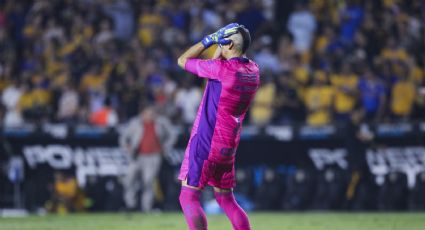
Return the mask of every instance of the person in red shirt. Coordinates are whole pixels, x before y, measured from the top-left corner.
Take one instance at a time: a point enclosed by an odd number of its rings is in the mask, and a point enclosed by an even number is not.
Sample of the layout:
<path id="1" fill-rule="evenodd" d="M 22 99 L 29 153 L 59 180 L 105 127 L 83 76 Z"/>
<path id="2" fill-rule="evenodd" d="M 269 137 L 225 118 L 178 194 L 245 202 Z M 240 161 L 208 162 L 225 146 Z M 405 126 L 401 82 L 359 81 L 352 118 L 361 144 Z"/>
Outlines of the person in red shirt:
<path id="1" fill-rule="evenodd" d="M 89 118 L 89 122 L 94 125 L 102 127 L 107 127 L 114 126 L 118 124 L 118 116 L 116 112 L 111 106 L 111 101 L 109 98 L 105 99 L 104 106 L 98 110 L 92 113 Z"/>
<path id="2" fill-rule="evenodd" d="M 139 187 L 138 178 L 141 177 L 142 187 L 141 205 L 142 211 L 147 212 L 151 211 L 153 206 L 154 198 L 153 188 L 155 179 L 160 171 L 162 157 L 161 154 L 171 150 L 176 140 L 176 135 L 169 120 L 166 118 L 157 114 L 154 107 L 150 106 L 142 110 L 141 114 L 130 120 L 127 126 L 122 133 L 119 140 L 121 148 L 131 156 L 130 164 L 127 171 L 124 181 L 124 200 L 128 209 L 134 209 L 136 206 L 136 193 Z"/>

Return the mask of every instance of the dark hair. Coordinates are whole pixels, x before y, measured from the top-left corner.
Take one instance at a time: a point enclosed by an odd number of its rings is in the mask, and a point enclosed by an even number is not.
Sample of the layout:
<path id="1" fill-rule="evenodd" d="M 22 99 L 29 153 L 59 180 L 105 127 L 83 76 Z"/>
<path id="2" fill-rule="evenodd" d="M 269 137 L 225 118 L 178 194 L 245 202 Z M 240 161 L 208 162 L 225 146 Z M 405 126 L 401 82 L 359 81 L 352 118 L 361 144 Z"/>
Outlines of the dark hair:
<path id="1" fill-rule="evenodd" d="M 238 32 L 241 33 L 243 40 L 242 54 L 243 53 L 245 53 L 249 47 L 251 43 L 251 38 L 249 30 L 242 25 L 241 24 L 238 28 Z"/>

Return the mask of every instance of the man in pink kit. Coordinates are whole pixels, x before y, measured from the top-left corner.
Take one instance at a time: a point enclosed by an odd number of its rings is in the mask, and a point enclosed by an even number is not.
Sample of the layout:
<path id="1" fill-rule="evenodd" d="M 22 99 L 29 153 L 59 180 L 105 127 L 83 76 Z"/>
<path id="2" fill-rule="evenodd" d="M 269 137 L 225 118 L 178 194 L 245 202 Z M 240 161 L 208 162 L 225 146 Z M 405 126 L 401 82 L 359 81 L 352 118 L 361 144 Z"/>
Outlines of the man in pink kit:
<path id="1" fill-rule="evenodd" d="M 199 200 L 201 191 L 206 185 L 213 186 L 216 200 L 227 216 L 236 230 L 250 230 L 249 219 L 243 209 L 237 204 L 232 190 L 236 183 L 234 166 L 236 150 L 239 143 L 242 123 L 249 106 L 259 86 L 259 68 L 254 62 L 248 59 L 244 55 L 251 42 L 249 31 L 243 26 L 232 23 L 207 36 L 200 42 L 191 47 L 178 58 L 178 65 L 187 71 L 208 80 L 192 130 L 181 168 L 179 178 L 182 182 L 182 187 L 179 199 L 184 214 L 190 230 L 207 229 L 207 220 Z M 203 60 L 198 58 L 202 52 L 214 43 L 219 45 L 213 59 Z"/>

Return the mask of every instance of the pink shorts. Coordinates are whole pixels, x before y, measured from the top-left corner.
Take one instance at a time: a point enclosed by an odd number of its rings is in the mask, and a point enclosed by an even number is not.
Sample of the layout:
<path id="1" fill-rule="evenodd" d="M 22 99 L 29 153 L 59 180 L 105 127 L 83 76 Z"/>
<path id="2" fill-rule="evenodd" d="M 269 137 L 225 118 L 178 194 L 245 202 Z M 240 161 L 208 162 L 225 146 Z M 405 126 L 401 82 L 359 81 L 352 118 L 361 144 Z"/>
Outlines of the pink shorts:
<path id="1" fill-rule="evenodd" d="M 199 173 L 199 177 L 200 179 L 195 182 L 191 182 L 187 177 L 190 172 L 188 168 L 182 167 L 179 177 L 180 180 L 187 180 L 188 185 L 200 188 L 202 189 L 207 185 L 223 189 L 229 189 L 234 188 L 236 184 L 235 173 L 235 169 L 234 164 L 222 164 L 214 162 L 207 160 L 203 161 L 202 169 Z"/>
<path id="2" fill-rule="evenodd" d="M 178 179 L 182 181 L 186 180 L 188 185 L 194 187 L 203 188 L 207 185 L 217 187 L 217 188 L 228 189 L 235 187 L 236 182 L 235 175 L 234 162 L 226 162 L 220 163 L 213 161 L 209 159 L 209 148 L 204 148 L 199 142 L 199 136 L 195 134 L 190 138 L 181 167 L 180 172 Z"/>

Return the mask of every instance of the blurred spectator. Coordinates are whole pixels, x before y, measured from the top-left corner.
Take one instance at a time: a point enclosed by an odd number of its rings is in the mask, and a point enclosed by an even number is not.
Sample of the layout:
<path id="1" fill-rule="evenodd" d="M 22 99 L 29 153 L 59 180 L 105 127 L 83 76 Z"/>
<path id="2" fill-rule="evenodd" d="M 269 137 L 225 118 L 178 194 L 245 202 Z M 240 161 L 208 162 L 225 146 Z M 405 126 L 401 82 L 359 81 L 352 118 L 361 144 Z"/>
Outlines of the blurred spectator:
<path id="1" fill-rule="evenodd" d="M 94 88 L 89 90 L 88 89 L 86 93 L 88 102 L 88 111 L 91 113 L 97 112 L 98 111 L 104 107 L 104 104 L 107 97 L 105 88 L 102 86 L 97 87 L 99 88 Z M 111 100 L 109 99 L 108 99 L 109 101 Z"/>
<path id="2" fill-rule="evenodd" d="M 118 116 L 116 112 L 111 106 L 111 102 L 110 98 L 106 98 L 104 102 L 104 105 L 99 109 L 93 112 L 90 116 L 89 120 L 91 124 L 104 127 L 109 127 L 117 125 L 119 121 L 118 120 Z"/>
<path id="3" fill-rule="evenodd" d="M 310 72 L 308 65 L 303 64 L 300 55 L 297 55 L 293 57 L 291 61 L 292 69 L 293 74 L 298 87 L 297 89 L 300 96 L 300 97 L 304 96 L 304 92 L 305 88 L 310 82 L 309 74 Z"/>
<path id="4" fill-rule="evenodd" d="M 411 114 L 415 98 L 416 90 L 413 83 L 408 80 L 408 76 L 402 74 L 399 79 L 393 86 L 391 90 L 391 112 L 395 119 L 407 119 Z"/>
<path id="5" fill-rule="evenodd" d="M 358 85 L 358 89 L 360 93 L 361 102 L 363 113 L 364 118 L 368 121 L 376 121 L 382 118 L 383 113 L 384 113 L 386 97 L 384 84 L 370 71 L 372 70 L 367 69 L 364 74 L 360 80 Z"/>
<path id="6" fill-rule="evenodd" d="M 173 130 L 170 121 L 166 118 L 157 114 L 154 108 L 150 106 L 142 110 L 141 114 L 131 119 L 121 135 L 119 140 L 120 146 L 126 153 L 130 155 L 132 159 L 128 168 L 127 173 L 124 179 L 124 200 L 128 209 L 134 209 L 136 206 L 136 195 L 139 185 L 138 181 L 142 181 L 141 205 L 142 211 L 147 212 L 152 211 L 154 200 L 154 182 L 159 173 L 161 165 L 162 158 L 161 154 L 170 151 L 176 140 L 176 135 Z"/>
<path id="7" fill-rule="evenodd" d="M 282 71 L 288 71 L 292 69 L 293 68 L 292 64 L 293 66 L 292 60 L 296 52 L 289 35 L 284 35 L 279 39 L 278 50 L 278 56 L 280 64 L 279 64 L 282 69 Z"/>
<path id="8" fill-rule="evenodd" d="M 165 20 L 159 12 L 155 12 L 153 11 L 158 9 L 154 9 L 150 6 L 142 4 L 142 8 L 141 13 L 138 20 L 139 22 L 139 29 L 138 36 L 140 40 L 140 42 L 144 45 L 149 46 L 153 43 L 155 38 L 158 37 L 157 35 L 159 27 L 163 25 L 164 22 L 165 24 Z"/>
<path id="9" fill-rule="evenodd" d="M 275 111 L 274 118 L 274 122 L 278 124 L 285 124 L 287 125 L 292 124 L 293 121 L 303 121 L 303 115 L 302 104 L 300 100 L 298 95 L 296 83 L 292 76 L 290 72 L 284 72 L 279 75 L 277 80 L 276 87 L 276 94 L 274 100 Z"/>
<path id="10" fill-rule="evenodd" d="M 55 19 L 51 18 L 47 21 L 46 29 L 43 35 L 43 39 L 46 43 L 53 40 L 60 40 L 63 38 L 64 34 L 63 28 L 58 25 Z"/>
<path id="11" fill-rule="evenodd" d="M 269 0 L 217 1 L 135 1 L 131 0 L 49 1 L 3 1 L 0 13 L 0 89 L 2 96 L 15 79 L 20 82 L 21 95 L 14 110 L 5 105 L 4 121 L 11 124 L 58 121 L 64 121 L 71 117 L 78 122 L 89 122 L 91 114 L 103 107 L 104 98 L 109 97 L 120 121 L 124 122 L 138 113 L 139 105 L 145 103 L 155 103 L 168 116 L 179 125 L 191 124 L 196 115 L 196 108 L 201 96 L 199 82 L 180 83 L 182 72 L 176 65 L 175 60 L 185 47 L 225 24 L 235 21 L 246 25 L 255 38 L 248 56 L 258 62 L 264 76 L 270 71 L 274 76 L 286 71 L 291 79 L 277 78 L 274 88 L 268 85 L 260 91 L 277 98 L 267 102 L 268 110 L 254 105 L 252 114 L 265 112 L 261 123 L 271 121 L 288 123 L 306 115 L 307 104 L 301 102 L 298 108 L 286 103 L 296 98 L 305 103 L 306 92 L 312 87 L 311 75 L 318 70 L 325 70 L 336 95 L 330 106 L 331 112 L 339 122 L 349 121 L 350 114 L 364 114 L 385 119 L 390 118 L 394 100 L 393 89 L 400 90 L 400 79 L 406 76 L 415 89 L 415 97 L 411 110 L 403 119 L 423 119 L 425 100 L 421 90 L 425 83 L 423 53 L 425 43 L 422 5 L 420 0 L 402 1 L 365 1 L 355 0 L 333 1 L 298 1 L 294 2 Z M 361 72 L 365 65 L 369 66 L 370 74 L 374 76 L 377 87 L 370 87 Z M 71 95 L 67 87 L 63 87 L 70 81 L 76 86 Z M 210 57 L 214 51 L 214 47 L 204 52 L 204 57 Z M 69 107 L 63 105 L 67 100 L 72 101 Z M 359 87 L 354 89 L 357 80 Z M 275 25 L 287 25 L 280 28 Z"/>
<path id="12" fill-rule="evenodd" d="M 262 126 L 267 124 L 271 121 L 273 114 L 273 104 L 276 94 L 276 87 L 273 81 L 272 75 L 269 73 L 264 73 L 262 76 L 262 82 L 260 87 L 257 91 L 252 103 L 250 113 L 250 120 L 252 124 Z"/>
<path id="13" fill-rule="evenodd" d="M 347 42 L 349 43 L 353 41 L 356 31 L 361 24 L 364 16 L 364 11 L 363 9 L 358 2 L 358 0 L 350 0 L 346 1 L 348 2 L 347 6 L 341 10 L 340 14 L 341 20 L 341 38 L 343 42 Z"/>
<path id="14" fill-rule="evenodd" d="M 307 88 L 305 94 L 305 103 L 307 110 L 307 119 L 306 117 L 307 124 L 314 126 L 319 126 L 329 124 L 332 120 L 331 106 L 334 99 L 334 92 L 333 88 L 328 85 L 328 81 L 327 74 L 324 72 L 319 70 L 314 73 L 313 80 L 313 85 Z"/>
<path id="15" fill-rule="evenodd" d="M 3 125 L 8 126 L 15 126 L 23 124 L 23 118 L 20 111 L 19 104 L 20 99 L 23 92 L 20 83 L 16 79 L 12 81 L 12 83 L 3 91 L 2 98 L 2 103 L 6 110 L 3 120 Z"/>
<path id="16" fill-rule="evenodd" d="M 305 3 L 297 2 L 295 6 L 295 10 L 291 14 L 289 18 L 287 28 L 294 38 L 294 46 L 297 51 L 301 53 L 307 51 L 310 47 L 313 41 L 313 36 L 316 29 L 316 21 L 315 17 L 308 9 Z"/>
<path id="17" fill-rule="evenodd" d="M 68 84 L 70 85 L 65 85 L 62 94 L 59 99 L 57 118 L 60 121 L 68 123 L 71 122 L 75 122 L 77 119 L 78 112 L 79 106 L 79 97 L 78 93 L 74 88 L 72 84 Z"/>
<path id="18" fill-rule="evenodd" d="M 277 73 L 282 70 L 281 69 L 279 60 L 275 53 L 273 53 L 271 47 L 267 45 L 265 45 L 253 58 L 256 63 L 262 68 L 261 70 L 265 72 Z M 263 40 L 267 40 L 265 42 L 266 44 L 271 42 L 271 38 L 264 37 Z"/>
<path id="19" fill-rule="evenodd" d="M 408 56 L 405 49 L 399 46 L 395 38 L 394 37 L 390 37 L 387 41 L 386 46 L 382 49 L 381 56 L 384 60 L 391 61 L 391 62 L 406 61 Z"/>
<path id="20" fill-rule="evenodd" d="M 201 100 L 202 94 L 199 88 L 196 87 L 191 84 L 192 79 L 188 77 L 185 79 L 183 79 L 182 88 L 178 89 L 176 93 L 175 100 L 176 107 L 180 110 L 182 117 L 183 122 L 188 125 L 193 123 L 195 119 L 197 112 L 198 107 Z"/>
<path id="21" fill-rule="evenodd" d="M 133 10 L 131 6 L 127 0 L 113 0 L 108 4 L 104 4 L 103 7 L 105 13 L 113 19 L 114 29 L 114 36 L 119 39 L 123 41 L 127 40 L 132 36 L 134 27 L 134 19 Z"/>
<path id="22" fill-rule="evenodd" d="M 51 200 L 47 201 L 46 205 L 46 209 L 50 212 L 58 213 L 61 214 L 65 214 L 69 212 L 83 211 L 84 207 L 85 197 L 81 189 L 79 188 L 75 177 L 66 174 L 62 172 L 56 172 L 54 175 L 54 182 L 52 190 L 52 196 Z"/>
<path id="23" fill-rule="evenodd" d="M 335 116 L 335 120 L 340 121 L 349 121 L 351 118 L 351 114 L 354 110 L 356 105 L 357 94 L 358 76 L 353 73 L 351 69 L 351 65 L 349 63 L 345 63 L 342 65 L 342 69 L 339 74 L 334 74 L 331 78 L 331 83 L 335 90 L 335 99 L 334 106 Z"/>
<path id="24" fill-rule="evenodd" d="M 92 65 L 87 73 L 82 76 L 81 82 L 80 86 L 82 90 L 95 89 L 103 86 L 105 83 L 109 75 L 111 70 L 111 66 L 105 64 L 102 68 L 101 66 L 96 64 L 97 65 Z"/>
<path id="25" fill-rule="evenodd" d="M 22 112 L 25 120 L 36 122 L 40 121 L 44 121 L 47 117 L 47 113 L 49 112 L 51 104 L 51 92 L 48 87 L 50 87 L 46 78 L 40 75 L 33 75 L 30 83 L 26 83 L 23 88 L 23 93 L 20 98 L 19 105 Z"/>
<path id="26" fill-rule="evenodd" d="M 113 33 L 111 23 L 107 20 L 105 19 L 100 22 L 100 31 L 94 39 L 96 45 L 102 45 L 110 41 L 115 38 L 115 35 Z"/>

